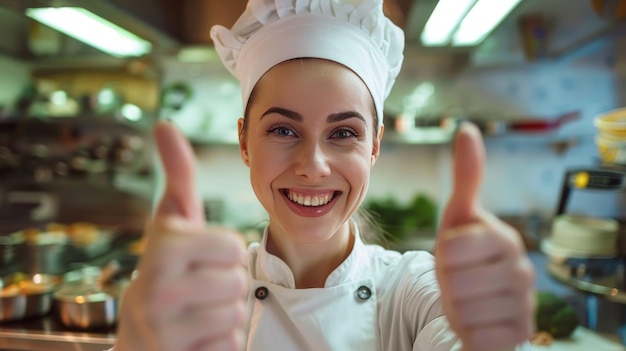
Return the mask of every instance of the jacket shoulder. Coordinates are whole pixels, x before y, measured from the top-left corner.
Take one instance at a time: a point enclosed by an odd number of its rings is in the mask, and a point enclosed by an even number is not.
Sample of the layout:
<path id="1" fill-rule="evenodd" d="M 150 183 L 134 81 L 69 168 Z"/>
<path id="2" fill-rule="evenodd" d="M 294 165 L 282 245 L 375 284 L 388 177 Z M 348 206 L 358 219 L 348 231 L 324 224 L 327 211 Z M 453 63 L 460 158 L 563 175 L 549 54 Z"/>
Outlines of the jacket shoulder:
<path id="1" fill-rule="evenodd" d="M 408 251 L 401 253 L 397 251 L 386 249 L 377 245 L 366 245 L 367 250 L 372 264 L 372 269 L 385 271 L 389 270 L 400 271 L 406 274 L 415 275 L 419 275 L 434 270 L 434 258 L 432 254 L 426 251 Z"/>

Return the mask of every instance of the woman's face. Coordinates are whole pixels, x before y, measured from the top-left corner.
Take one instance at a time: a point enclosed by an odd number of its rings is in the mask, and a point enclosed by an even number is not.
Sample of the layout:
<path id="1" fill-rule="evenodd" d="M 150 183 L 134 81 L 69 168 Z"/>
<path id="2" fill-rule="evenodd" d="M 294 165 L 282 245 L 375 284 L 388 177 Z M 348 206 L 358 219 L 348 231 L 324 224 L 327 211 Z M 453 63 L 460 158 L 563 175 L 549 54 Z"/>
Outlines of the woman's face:
<path id="1" fill-rule="evenodd" d="M 256 195 L 270 216 L 270 232 L 279 236 L 286 236 L 300 243 L 313 243 L 326 241 L 341 228 L 346 228 L 347 221 L 361 203 L 366 193 L 371 169 L 378 156 L 382 131 L 375 133 L 374 111 L 371 97 L 367 88 L 357 75 L 343 66 L 326 60 L 306 59 L 287 61 L 276 66 L 266 73 L 256 86 L 254 96 L 250 104 L 246 129 L 240 136 L 240 147 L 243 160 L 250 168 L 252 186 Z M 244 121 L 240 120 L 240 130 Z"/>

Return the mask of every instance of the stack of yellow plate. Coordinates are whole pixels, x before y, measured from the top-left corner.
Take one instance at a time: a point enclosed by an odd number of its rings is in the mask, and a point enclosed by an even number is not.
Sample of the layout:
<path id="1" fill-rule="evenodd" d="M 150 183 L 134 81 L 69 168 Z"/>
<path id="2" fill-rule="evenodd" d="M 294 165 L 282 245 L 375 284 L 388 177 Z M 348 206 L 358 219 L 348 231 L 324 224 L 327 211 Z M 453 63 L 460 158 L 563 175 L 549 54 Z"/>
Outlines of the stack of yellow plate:
<path id="1" fill-rule="evenodd" d="M 626 166 L 626 108 L 621 108 L 612 110 L 599 115 L 594 119 L 594 124 L 598 131 L 595 141 L 599 151 L 602 163 L 611 165 Z"/>
<path id="2" fill-rule="evenodd" d="M 548 255 L 558 257 L 583 258 L 606 258 L 615 257 L 619 251 L 617 246 L 619 223 L 613 219 L 571 215 L 563 215 L 556 218 L 553 223 L 551 236 L 546 239 L 542 244 L 542 248 Z"/>

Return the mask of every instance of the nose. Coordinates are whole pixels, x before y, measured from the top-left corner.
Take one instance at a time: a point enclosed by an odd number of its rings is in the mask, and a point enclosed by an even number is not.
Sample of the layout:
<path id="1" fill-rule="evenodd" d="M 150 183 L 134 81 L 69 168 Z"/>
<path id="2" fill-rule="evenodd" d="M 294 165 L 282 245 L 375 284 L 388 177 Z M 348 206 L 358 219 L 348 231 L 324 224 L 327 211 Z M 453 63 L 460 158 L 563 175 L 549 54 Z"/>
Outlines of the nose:
<path id="1" fill-rule="evenodd" d="M 328 151 L 325 151 L 322 146 L 317 143 L 312 142 L 308 143 L 303 143 L 300 147 L 300 151 L 296 154 L 295 167 L 295 174 L 304 178 L 311 182 L 315 182 L 325 177 L 329 176 L 331 171 L 330 168 Z"/>

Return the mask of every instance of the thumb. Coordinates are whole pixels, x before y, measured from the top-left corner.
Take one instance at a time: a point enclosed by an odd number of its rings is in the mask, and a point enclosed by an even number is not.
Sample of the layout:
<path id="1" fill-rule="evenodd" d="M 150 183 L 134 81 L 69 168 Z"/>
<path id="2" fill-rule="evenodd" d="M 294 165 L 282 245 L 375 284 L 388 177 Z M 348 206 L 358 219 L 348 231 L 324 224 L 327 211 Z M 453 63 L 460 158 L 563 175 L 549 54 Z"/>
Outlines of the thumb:
<path id="1" fill-rule="evenodd" d="M 454 145 L 453 193 L 444 211 L 441 226 L 441 233 L 450 228 L 474 222 L 477 218 L 480 206 L 479 201 L 479 191 L 482 180 L 485 161 L 485 150 L 481 134 L 477 127 L 470 123 L 462 123 L 455 138 Z"/>
<path id="2" fill-rule="evenodd" d="M 195 190 L 195 160 L 190 144 L 174 125 L 168 122 L 159 122 L 154 129 L 154 136 L 165 176 L 165 189 L 162 197 L 157 207 L 156 216 L 179 216 L 191 222 L 204 225 L 204 216 L 202 207 Z"/>

